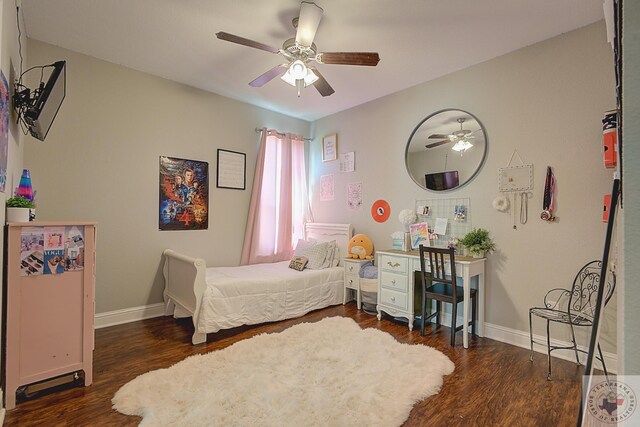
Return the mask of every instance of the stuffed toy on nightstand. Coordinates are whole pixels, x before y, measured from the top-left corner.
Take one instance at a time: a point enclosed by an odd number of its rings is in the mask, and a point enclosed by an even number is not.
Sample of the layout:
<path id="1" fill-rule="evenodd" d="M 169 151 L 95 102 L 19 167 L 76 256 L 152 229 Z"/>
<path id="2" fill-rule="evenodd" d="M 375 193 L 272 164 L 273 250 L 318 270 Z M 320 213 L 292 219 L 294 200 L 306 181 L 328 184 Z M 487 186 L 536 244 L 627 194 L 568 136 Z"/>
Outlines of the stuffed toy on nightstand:
<path id="1" fill-rule="evenodd" d="M 363 234 L 357 234 L 348 242 L 348 253 L 347 258 L 356 259 L 373 259 L 373 244 L 370 238 Z"/>

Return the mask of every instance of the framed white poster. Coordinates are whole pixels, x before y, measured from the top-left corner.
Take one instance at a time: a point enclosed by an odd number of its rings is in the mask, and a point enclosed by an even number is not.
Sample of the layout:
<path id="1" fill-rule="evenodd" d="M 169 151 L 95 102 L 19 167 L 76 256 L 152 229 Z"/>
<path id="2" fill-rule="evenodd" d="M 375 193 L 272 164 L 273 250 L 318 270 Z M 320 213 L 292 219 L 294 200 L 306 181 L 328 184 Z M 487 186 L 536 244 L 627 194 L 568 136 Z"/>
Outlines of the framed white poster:
<path id="1" fill-rule="evenodd" d="M 343 172 L 354 172 L 355 170 L 355 152 L 349 152 L 340 155 L 340 171 Z"/>
<path id="2" fill-rule="evenodd" d="M 321 176 L 320 181 L 320 201 L 330 201 L 334 200 L 334 177 L 331 173 L 331 175 L 325 175 Z"/>
<path id="3" fill-rule="evenodd" d="M 337 160 L 337 134 L 332 134 L 323 138 L 323 142 L 322 147 L 323 148 L 322 155 L 322 162 Z"/>
<path id="4" fill-rule="evenodd" d="M 229 150 L 219 149 L 217 151 L 217 182 L 216 186 L 219 188 L 235 189 L 246 190 L 246 154 Z"/>

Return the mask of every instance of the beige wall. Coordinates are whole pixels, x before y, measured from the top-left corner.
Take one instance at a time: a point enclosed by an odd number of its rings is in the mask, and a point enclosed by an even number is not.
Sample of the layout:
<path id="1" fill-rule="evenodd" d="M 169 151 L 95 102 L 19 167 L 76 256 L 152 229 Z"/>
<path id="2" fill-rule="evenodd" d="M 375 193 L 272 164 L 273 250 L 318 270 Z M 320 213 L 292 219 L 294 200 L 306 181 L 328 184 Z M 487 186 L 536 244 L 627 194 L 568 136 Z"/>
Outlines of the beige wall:
<path id="1" fill-rule="evenodd" d="M 100 313 L 161 302 L 163 286 L 160 265 L 162 250 L 169 248 L 205 259 L 208 265 L 237 265 L 239 261 L 250 197 L 259 136 L 253 129 L 264 126 L 308 136 L 310 123 L 272 112 L 36 41 L 29 39 L 30 65 L 42 64 L 67 59 L 67 96 L 44 144 L 29 136 L 25 149 L 25 165 L 31 169 L 33 184 L 37 191 L 37 216 L 39 220 L 93 220 L 98 221 L 96 311 Z M 161 155 L 192 159 L 209 162 L 210 213 L 208 231 L 158 231 L 158 162 Z M 247 190 L 216 189 L 216 151 L 218 147 L 247 153 Z"/>
<path id="2" fill-rule="evenodd" d="M 612 51 L 607 43 L 604 22 L 589 26 L 317 121 L 314 125 L 315 140 L 310 161 L 312 208 L 316 221 L 354 223 L 356 231 L 370 235 L 378 249 L 391 247 L 390 233 L 402 229 L 396 216 L 401 209 L 413 208 L 415 199 L 469 197 L 475 227 L 489 228 L 499 249 L 487 262 L 486 321 L 499 327 L 528 331 L 528 307 L 541 303 L 545 293 L 552 287 L 569 286 L 577 269 L 589 260 L 601 258 L 606 227 L 601 221 L 603 195 L 611 190 L 611 172 L 603 168 L 601 150 L 601 119 L 605 111 L 615 107 L 615 98 Z M 474 113 L 484 125 L 488 134 L 488 157 L 483 169 L 473 182 L 459 190 L 444 194 L 422 191 L 405 172 L 404 149 L 412 130 L 425 116 L 444 108 L 458 108 Z M 492 208 L 492 200 L 498 193 L 498 168 L 506 166 L 515 148 L 526 162 L 534 163 L 535 183 L 527 224 L 513 230 L 511 217 Z M 337 132 L 339 153 L 355 151 L 357 170 L 353 173 L 339 173 L 339 162 L 322 163 L 320 155 L 321 136 Z M 557 223 L 549 224 L 540 220 L 545 173 L 547 165 L 553 166 L 557 181 Z M 363 211 L 348 211 L 346 203 L 346 183 L 363 181 L 364 207 Z M 602 332 L 605 350 L 615 352 L 615 299 L 610 306 Z M 369 212 L 372 202 L 381 198 L 389 201 L 392 211 L 390 220 L 382 224 L 374 222 Z M 319 199 L 319 176 L 335 174 L 335 201 L 322 203 Z M 544 333 L 540 323 L 535 332 Z M 567 335 L 555 334 L 564 340 Z"/>
<path id="3" fill-rule="evenodd" d="M 44 145 L 29 138 L 24 154 L 38 192 L 38 219 L 77 219 L 98 221 L 97 313 L 161 302 L 162 282 L 159 268 L 161 251 L 168 247 L 206 259 L 210 265 L 237 265 L 251 191 L 215 190 L 215 149 L 224 148 L 247 152 L 248 182 L 250 188 L 258 140 L 253 128 L 263 126 L 318 136 L 311 144 L 310 177 L 312 208 L 317 222 L 353 222 L 357 231 L 369 234 L 379 249 L 391 246 L 390 233 L 400 229 L 396 214 L 402 209 L 413 207 L 415 199 L 470 197 L 474 226 L 489 228 L 499 248 L 487 263 L 486 319 L 492 326 L 528 331 L 527 309 L 540 302 L 549 288 L 569 285 L 576 271 L 584 262 L 601 257 L 605 226 L 601 221 L 602 196 L 610 191 L 611 173 L 603 168 L 601 158 L 601 120 L 603 112 L 615 106 L 611 50 L 606 43 L 604 23 L 598 23 L 308 124 L 304 122 L 35 41 L 29 41 L 30 64 L 45 63 L 64 58 L 68 61 L 68 93 L 62 109 Z M 463 189 L 441 195 L 420 189 L 405 172 L 404 149 L 411 131 L 427 115 L 444 108 L 458 108 L 472 112 L 483 122 L 488 134 L 488 160 L 477 178 Z M 158 232 L 157 227 L 157 183 L 159 154 L 210 161 L 210 230 L 201 232 Z M 497 170 L 507 164 L 514 149 L 535 168 L 534 198 L 530 202 L 528 223 L 513 231 L 511 216 L 493 210 L 491 203 L 497 192 Z M 558 224 L 543 223 L 539 218 L 546 165 L 553 165 L 558 183 Z M 321 162 L 321 136 L 337 132 L 339 153 L 356 151 L 356 173 L 339 173 L 339 162 Z M 346 207 L 346 183 L 364 182 L 364 210 L 353 212 Z M 392 218 L 385 224 L 375 223 L 368 212 L 373 200 L 386 198 L 392 206 Z M 334 202 L 319 202 L 319 176 L 331 173 L 336 177 L 336 197 Z M 602 331 L 605 351 L 615 352 L 615 300 Z M 555 333 L 556 338 L 567 339 L 563 333 Z"/>

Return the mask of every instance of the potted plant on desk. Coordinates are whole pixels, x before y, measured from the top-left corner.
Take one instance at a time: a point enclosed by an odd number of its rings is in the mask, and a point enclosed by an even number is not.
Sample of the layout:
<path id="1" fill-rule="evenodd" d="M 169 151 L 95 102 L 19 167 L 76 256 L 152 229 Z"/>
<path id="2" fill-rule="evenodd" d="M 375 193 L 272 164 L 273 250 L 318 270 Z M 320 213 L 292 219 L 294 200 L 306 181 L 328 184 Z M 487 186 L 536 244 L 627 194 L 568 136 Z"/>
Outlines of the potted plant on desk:
<path id="1" fill-rule="evenodd" d="M 495 244 L 489 236 L 489 231 L 483 228 L 479 228 L 473 230 L 465 235 L 460 241 L 460 242 L 469 252 L 474 258 L 483 258 L 486 254 L 495 250 Z"/>
<path id="2" fill-rule="evenodd" d="M 6 218 L 6 223 L 15 222 L 29 222 L 31 214 L 33 209 L 35 209 L 35 204 L 31 201 L 22 196 L 15 196 L 7 199 L 6 204 L 7 211 Z"/>

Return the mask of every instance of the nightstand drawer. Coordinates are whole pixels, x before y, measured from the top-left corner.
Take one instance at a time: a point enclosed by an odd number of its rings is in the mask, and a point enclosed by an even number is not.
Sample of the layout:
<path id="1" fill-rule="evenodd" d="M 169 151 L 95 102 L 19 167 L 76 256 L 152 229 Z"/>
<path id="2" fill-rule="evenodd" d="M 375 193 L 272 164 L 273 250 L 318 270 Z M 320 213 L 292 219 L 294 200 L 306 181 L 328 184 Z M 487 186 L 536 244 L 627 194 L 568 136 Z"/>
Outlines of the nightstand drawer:
<path id="1" fill-rule="evenodd" d="M 408 289 L 408 279 L 406 275 L 402 275 L 388 272 L 383 270 L 381 273 L 380 282 L 381 286 L 387 288 L 406 293 Z"/>
<path id="2" fill-rule="evenodd" d="M 380 266 L 383 270 L 396 272 L 406 274 L 408 270 L 408 262 L 407 258 L 403 257 L 398 257 L 387 255 L 382 255 L 380 258 Z"/>
<path id="3" fill-rule="evenodd" d="M 349 261 L 345 261 L 345 267 L 344 265 L 345 271 L 345 275 L 351 274 L 357 276 L 359 275 L 359 271 L 361 266 L 360 262 Z"/>
<path id="4" fill-rule="evenodd" d="M 381 288 L 380 299 L 381 304 L 394 307 L 405 310 L 407 309 L 407 297 L 406 293 L 402 293 L 387 289 Z"/>
<path id="5" fill-rule="evenodd" d="M 345 274 L 344 282 L 345 286 L 346 287 L 352 289 L 358 289 L 359 285 L 359 278 L 357 275 L 349 274 Z"/>

